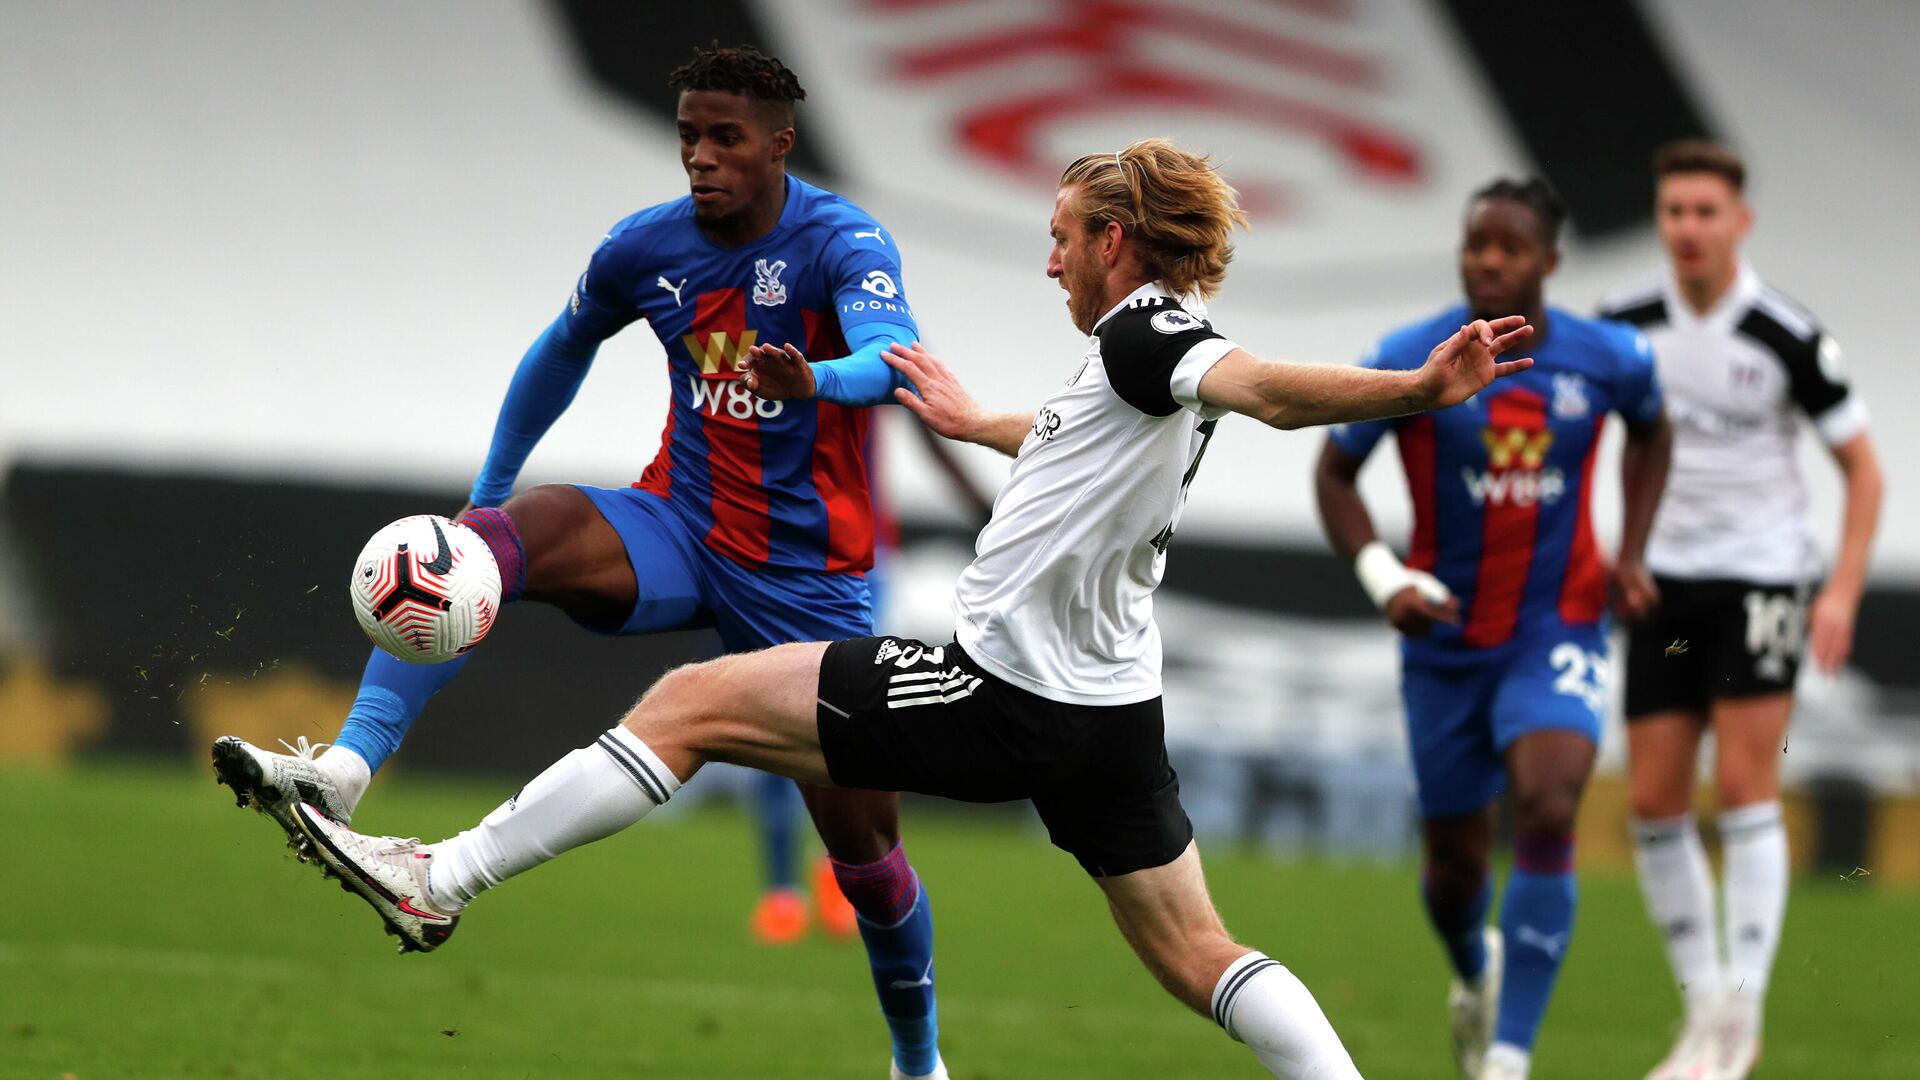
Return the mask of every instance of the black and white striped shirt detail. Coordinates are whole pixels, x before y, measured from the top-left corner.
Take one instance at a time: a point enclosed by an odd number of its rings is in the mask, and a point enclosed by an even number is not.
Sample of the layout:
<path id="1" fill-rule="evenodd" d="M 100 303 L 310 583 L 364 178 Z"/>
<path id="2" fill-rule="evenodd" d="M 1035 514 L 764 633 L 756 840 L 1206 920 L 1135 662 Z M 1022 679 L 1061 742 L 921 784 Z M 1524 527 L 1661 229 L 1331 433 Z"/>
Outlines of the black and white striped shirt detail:
<path id="1" fill-rule="evenodd" d="M 649 799 L 657 805 L 663 805 L 669 799 L 670 791 L 653 769 L 641 758 L 608 734 L 603 733 L 598 739 L 596 745 L 608 754 L 629 776 Z"/>
<path id="2" fill-rule="evenodd" d="M 1244 966 L 1226 976 L 1214 996 L 1212 1011 L 1214 1021 L 1231 1035 L 1233 1011 L 1238 996 L 1249 982 L 1263 971 L 1280 966 L 1279 962 L 1260 954 L 1250 954 L 1235 963 L 1244 962 Z"/>
<path id="3" fill-rule="evenodd" d="M 983 680 L 959 665 L 944 670 L 899 672 L 890 676 L 887 694 L 889 710 L 921 705 L 950 703 L 970 696 L 981 684 Z"/>

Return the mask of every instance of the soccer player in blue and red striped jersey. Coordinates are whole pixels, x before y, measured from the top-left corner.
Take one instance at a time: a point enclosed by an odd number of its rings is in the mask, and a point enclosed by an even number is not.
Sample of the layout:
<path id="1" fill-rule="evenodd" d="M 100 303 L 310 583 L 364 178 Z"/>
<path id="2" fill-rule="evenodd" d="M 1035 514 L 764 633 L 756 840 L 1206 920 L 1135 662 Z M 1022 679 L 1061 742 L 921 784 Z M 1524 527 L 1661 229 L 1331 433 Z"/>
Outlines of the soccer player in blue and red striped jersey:
<path id="1" fill-rule="evenodd" d="M 1479 190 L 1470 202 L 1459 261 L 1467 301 L 1386 337 L 1366 363 L 1376 368 L 1417 369 L 1432 339 L 1488 312 L 1521 312 L 1534 328 L 1533 367 L 1448 410 L 1335 428 L 1317 466 L 1316 487 L 1325 532 L 1402 637 L 1402 688 L 1423 822 L 1425 904 L 1457 976 L 1451 1000 L 1456 1056 L 1468 1077 L 1522 1077 L 1574 922 L 1574 815 L 1596 751 L 1610 672 L 1606 628 L 1610 577 L 1624 615 L 1643 613 L 1656 597 L 1641 557 L 1664 478 L 1670 437 L 1648 343 L 1632 327 L 1586 319 L 1543 303 L 1543 282 L 1556 266 L 1564 207 L 1543 181 L 1501 181 Z M 1412 551 L 1405 565 L 1378 539 L 1356 481 L 1365 459 L 1389 430 L 1396 437 L 1413 505 Z M 1609 571 L 1592 528 L 1590 499 L 1596 452 L 1610 411 L 1625 420 L 1624 519 L 1619 552 Z M 1510 790 L 1514 816 L 1514 868 L 1503 895 L 1498 931 L 1487 929 L 1495 798 Z"/>
<path id="2" fill-rule="evenodd" d="M 802 87 L 779 60 L 742 48 L 704 48 L 670 76 L 689 194 L 618 222 L 601 241 L 560 314 L 525 355 L 509 387 L 486 461 L 460 520 L 484 537 L 501 568 L 503 598 L 550 602 L 595 632 L 632 635 L 712 625 L 729 652 L 870 634 L 874 520 L 867 461 L 869 410 L 906 384 L 880 354 L 918 338 L 892 236 L 851 201 L 785 174 Z M 883 1013 L 892 1031 L 894 1077 L 946 1076 L 937 1049 L 930 914 L 924 892 L 899 843 L 897 794 L 807 787 L 803 792 L 865 940 Z M 550 485 L 511 494 L 529 452 L 571 401 L 603 340 L 641 320 L 665 347 L 672 401 L 659 453 L 629 489 Z M 374 650 L 354 705 L 334 746 L 321 756 L 271 754 L 230 738 L 215 744 L 215 765 L 225 783 L 290 829 L 292 803 L 305 800 L 344 823 L 370 779 L 435 692 L 452 680 L 468 658 L 432 666 L 412 666 Z M 745 375 L 757 346 L 828 358 L 805 366 L 812 393 L 799 401 L 756 396 Z"/>

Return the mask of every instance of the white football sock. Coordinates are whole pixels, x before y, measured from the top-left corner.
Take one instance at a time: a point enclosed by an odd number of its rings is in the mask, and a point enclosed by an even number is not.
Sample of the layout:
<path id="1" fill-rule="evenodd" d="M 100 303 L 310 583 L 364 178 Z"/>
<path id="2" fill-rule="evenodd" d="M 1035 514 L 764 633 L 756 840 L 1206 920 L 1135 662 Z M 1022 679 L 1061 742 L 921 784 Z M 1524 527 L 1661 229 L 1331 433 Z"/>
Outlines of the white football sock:
<path id="1" fill-rule="evenodd" d="M 1725 859 L 1724 906 L 1728 961 L 1726 987 L 1737 996 L 1758 998 L 1764 995 L 1776 953 L 1787 897 L 1789 865 L 1787 839 L 1778 800 L 1729 809 L 1718 817 Z"/>
<path id="2" fill-rule="evenodd" d="M 326 772 L 335 784 L 349 812 L 356 808 L 370 783 L 371 771 L 367 762 L 352 750 L 335 745 L 330 746 L 315 759 L 315 766 Z"/>
<path id="3" fill-rule="evenodd" d="M 594 745 L 575 750 L 543 772 L 473 828 L 432 846 L 435 860 L 427 883 L 434 903 L 455 911 L 484 891 L 567 850 L 601 839 L 628 827 L 669 798 L 681 783 L 643 741 L 620 725 L 599 737 Z"/>
<path id="4" fill-rule="evenodd" d="M 1359 1080 L 1360 1073 L 1309 991 L 1288 969 L 1259 952 L 1249 952 L 1231 963 L 1217 983 L 1212 996 L 1213 1017 L 1231 1037 L 1248 1045 L 1272 1075 L 1300 1080 Z"/>
<path id="5" fill-rule="evenodd" d="M 1714 905 L 1714 889 L 1710 866 L 1692 814 L 1672 818 L 1632 821 L 1636 871 L 1649 916 L 1664 939 L 1670 966 L 1684 995 L 1690 1016 L 1713 1002 L 1723 982 Z"/>

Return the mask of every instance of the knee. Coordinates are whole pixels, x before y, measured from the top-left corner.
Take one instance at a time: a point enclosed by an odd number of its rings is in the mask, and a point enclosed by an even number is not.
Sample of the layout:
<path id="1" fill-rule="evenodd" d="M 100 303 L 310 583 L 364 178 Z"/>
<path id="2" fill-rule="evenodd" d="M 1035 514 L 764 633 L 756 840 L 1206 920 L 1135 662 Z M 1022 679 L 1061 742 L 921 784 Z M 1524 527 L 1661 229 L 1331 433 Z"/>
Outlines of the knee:
<path id="1" fill-rule="evenodd" d="M 1580 794 L 1580 785 L 1576 783 L 1548 783 L 1515 791 L 1514 801 L 1515 831 L 1521 836 L 1554 839 L 1570 838 L 1574 833 Z"/>
<path id="2" fill-rule="evenodd" d="M 1687 813 L 1691 807 L 1691 786 L 1631 782 L 1629 786 L 1629 802 L 1632 815 L 1640 820 L 1657 820 L 1678 817 Z"/>
<path id="3" fill-rule="evenodd" d="M 1718 762 L 1716 770 L 1716 784 L 1719 806 L 1723 811 L 1778 798 L 1778 786 L 1777 771 L 1763 766 L 1758 767 L 1733 755 L 1727 755 Z"/>
<path id="4" fill-rule="evenodd" d="M 719 712 L 714 708 L 716 680 L 724 679 L 724 674 L 714 669 L 723 661 L 710 661 L 673 668 L 660 677 L 628 713 L 623 724 L 643 739 L 669 732 L 690 745 L 699 745 L 707 727 Z"/>
<path id="5" fill-rule="evenodd" d="M 1476 893 L 1486 878 L 1489 864 L 1488 844 L 1475 838 L 1457 837 L 1430 834 L 1427 839 L 1427 862 L 1424 870 L 1427 888 L 1438 891 Z"/>

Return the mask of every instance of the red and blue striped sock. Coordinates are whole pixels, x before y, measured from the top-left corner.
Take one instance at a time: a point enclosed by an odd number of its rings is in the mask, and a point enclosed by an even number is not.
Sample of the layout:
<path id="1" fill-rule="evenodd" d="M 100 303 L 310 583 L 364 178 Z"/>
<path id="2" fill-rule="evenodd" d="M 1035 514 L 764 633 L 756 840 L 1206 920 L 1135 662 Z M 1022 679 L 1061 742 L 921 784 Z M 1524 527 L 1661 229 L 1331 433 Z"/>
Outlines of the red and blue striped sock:
<path id="1" fill-rule="evenodd" d="M 524 591 L 526 574 L 526 559 L 523 545 L 516 526 L 509 515 L 498 507 L 470 509 L 457 519 L 457 523 L 473 529 L 485 542 L 494 556 L 501 578 L 501 600 L 506 603 L 518 600 Z"/>
<path id="2" fill-rule="evenodd" d="M 939 1063 L 937 1013 L 933 977 L 933 934 L 930 910 L 923 887 L 906 858 L 902 845 L 874 863 L 857 865 L 831 860 L 836 881 L 859 917 L 857 923 L 868 954 L 876 991 L 892 1035 L 894 1062 L 905 1075 L 922 1076 L 931 1073 Z"/>
<path id="3" fill-rule="evenodd" d="M 1500 921 L 1505 941 L 1505 967 L 1495 1040 L 1530 1050 L 1545 1012 L 1570 941 L 1577 896 L 1571 835 L 1518 836 L 1514 843 L 1515 863 L 1503 896 Z"/>

